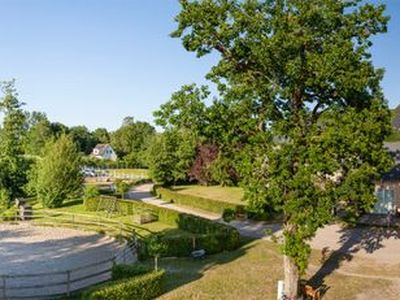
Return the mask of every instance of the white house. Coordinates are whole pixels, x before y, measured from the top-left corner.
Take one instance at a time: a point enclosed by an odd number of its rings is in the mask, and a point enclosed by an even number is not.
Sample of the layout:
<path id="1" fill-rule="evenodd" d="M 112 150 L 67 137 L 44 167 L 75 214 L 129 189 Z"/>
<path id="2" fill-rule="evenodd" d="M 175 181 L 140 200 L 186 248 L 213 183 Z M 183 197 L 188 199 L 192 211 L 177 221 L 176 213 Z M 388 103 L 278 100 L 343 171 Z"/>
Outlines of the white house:
<path id="1" fill-rule="evenodd" d="M 92 156 L 99 159 L 109 160 L 116 161 L 118 157 L 117 156 L 117 155 L 111 146 L 112 145 L 106 144 L 97 144 L 95 148 L 92 151 L 91 156 Z"/>

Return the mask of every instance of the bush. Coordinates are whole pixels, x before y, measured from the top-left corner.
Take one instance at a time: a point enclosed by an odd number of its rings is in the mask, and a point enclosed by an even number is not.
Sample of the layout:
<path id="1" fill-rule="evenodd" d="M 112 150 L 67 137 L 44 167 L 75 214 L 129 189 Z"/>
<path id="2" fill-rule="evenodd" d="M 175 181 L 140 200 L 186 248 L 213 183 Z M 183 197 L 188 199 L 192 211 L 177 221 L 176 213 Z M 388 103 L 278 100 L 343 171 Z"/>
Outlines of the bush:
<path id="1" fill-rule="evenodd" d="M 129 278 L 134 276 L 143 275 L 147 273 L 150 273 L 153 269 L 148 266 L 139 264 L 127 265 L 121 264 L 117 264 L 119 265 L 114 265 L 112 268 L 112 280 L 119 280 Z"/>
<path id="2" fill-rule="evenodd" d="M 222 214 L 225 209 L 231 209 L 235 211 L 239 209 L 243 209 L 244 206 L 217 200 L 211 199 L 195 196 L 182 194 L 167 188 L 159 186 L 154 186 L 154 192 L 156 196 L 161 198 L 165 201 L 187 206 L 197 208 L 216 213 Z"/>
<path id="3" fill-rule="evenodd" d="M 143 275 L 110 282 L 84 292 L 82 298 L 89 300 L 130 300 L 135 299 L 148 300 L 156 298 L 162 291 L 165 271 L 160 271 L 158 272 L 154 272 Z"/>
<path id="4" fill-rule="evenodd" d="M 228 223 L 234 220 L 235 218 L 235 214 L 236 216 L 235 210 L 228 208 L 224 210 L 222 216 L 223 220 Z"/>

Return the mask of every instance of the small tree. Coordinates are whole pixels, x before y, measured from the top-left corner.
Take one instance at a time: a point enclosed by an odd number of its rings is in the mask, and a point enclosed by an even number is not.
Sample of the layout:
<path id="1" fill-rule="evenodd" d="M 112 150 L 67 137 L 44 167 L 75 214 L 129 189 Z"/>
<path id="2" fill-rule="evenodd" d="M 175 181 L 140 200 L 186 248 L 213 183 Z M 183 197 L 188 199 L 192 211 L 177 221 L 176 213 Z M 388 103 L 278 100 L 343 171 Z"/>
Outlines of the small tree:
<path id="1" fill-rule="evenodd" d="M 131 183 L 129 183 L 120 179 L 118 179 L 114 182 L 116 189 L 117 193 L 121 194 L 121 198 L 123 199 L 125 198 L 125 194 L 129 191 L 133 184 Z"/>
<path id="2" fill-rule="evenodd" d="M 88 185 L 85 187 L 84 194 L 84 200 L 91 199 L 98 197 L 100 194 L 99 189 L 94 185 Z"/>
<path id="3" fill-rule="evenodd" d="M 63 135 L 58 140 L 47 142 L 44 152 L 44 157 L 37 162 L 37 170 L 33 180 L 35 180 L 33 184 L 38 198 L 42 203 L 44 207 L 52 208 L 61 206 L 64 200 L 79 196 L 82 189 L 82 184 L 83 180 L 80 167 L 80 156 L 77 147 L 69 136 Z"/>
<path id="4" fill-rule="evenodd" d="M 167 245 L 163 240 L 163 236 L 161 235 L 153 235 L 148 239 L 147 243 L 147 247 L 149 255 L 154 257 L 154 266 L 156 273 L 158 270 L 158 260 L 160 256 L 166 253 L 167 249 Z"/>

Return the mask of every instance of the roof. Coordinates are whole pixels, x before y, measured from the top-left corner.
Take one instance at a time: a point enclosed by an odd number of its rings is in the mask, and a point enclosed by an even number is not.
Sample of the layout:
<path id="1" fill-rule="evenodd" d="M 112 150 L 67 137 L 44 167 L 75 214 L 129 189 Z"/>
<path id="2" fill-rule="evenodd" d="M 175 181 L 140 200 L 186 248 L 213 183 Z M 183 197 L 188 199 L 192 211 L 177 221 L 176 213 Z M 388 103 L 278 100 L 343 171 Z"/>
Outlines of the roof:
<path id="1" fill-rule="evenodd" d="M 95 155 L 99 155 L 101 156 L 103 155 L 106 148 L 109 147 L 112 149 L 111 145 L 109 144 L 97 144 L 94 148 L 92 152 L 93 154 L 94 150 L 98 150 L 98 153 Z"/>

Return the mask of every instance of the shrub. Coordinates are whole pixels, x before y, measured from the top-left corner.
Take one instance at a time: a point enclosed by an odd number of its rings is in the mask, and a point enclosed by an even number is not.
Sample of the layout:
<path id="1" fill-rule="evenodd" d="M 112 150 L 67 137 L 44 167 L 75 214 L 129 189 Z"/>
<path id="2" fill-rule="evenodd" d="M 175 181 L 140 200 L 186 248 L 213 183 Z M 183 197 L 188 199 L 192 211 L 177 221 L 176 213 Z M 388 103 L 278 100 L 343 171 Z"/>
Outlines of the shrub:
<path id="1" fill-rule="evenodd" d="M 100 194 L 100 192 L 97 186 L 93 185 L 86 185 L 84 191 L 84 200 L 92 198 L 95 198 L 99 196 Z"/>
<path id="2" fill-rule="evenodd" d="M 228 208 L 224 210 L 222 216 L 223 220 L 228 223 L 235 219 L 235 210 Z"/>
<path id="3" fill-rule="evenodd" d="M 82 298 L 89 300 L 130 300 L 135 299 L 148 300 L 156 298 L 162 291 L 165 271 L 158 271 L 139 276 L 133 277 L 110 282 L 84 292 Z"/>
<path id="4" fill-rule="evenodd" d="M 142 275 L 148 273 L 149 273 L 153 270 L 148 266 L 140 264 L 127 265 L 123 264 L 117 264 L 119 265 L 114 265 L 112 268 L 112 280 L 119 280 L 129 278 L 135 276 Z"/>
<path id="5" fill-rule="evenodd" d="M 156 196 L 161 198 L 165 201 L 187 206 L 197 208 L 216 213 L 222 214 L 224 210 L 228 208 L 234 210 L 243 209 L 244 207 L 243 205 L 239 205 L 223 201 L 195 196 L 182 194 L 167 188 L 159 186 L 154 186 L 154 192 Z"/>

